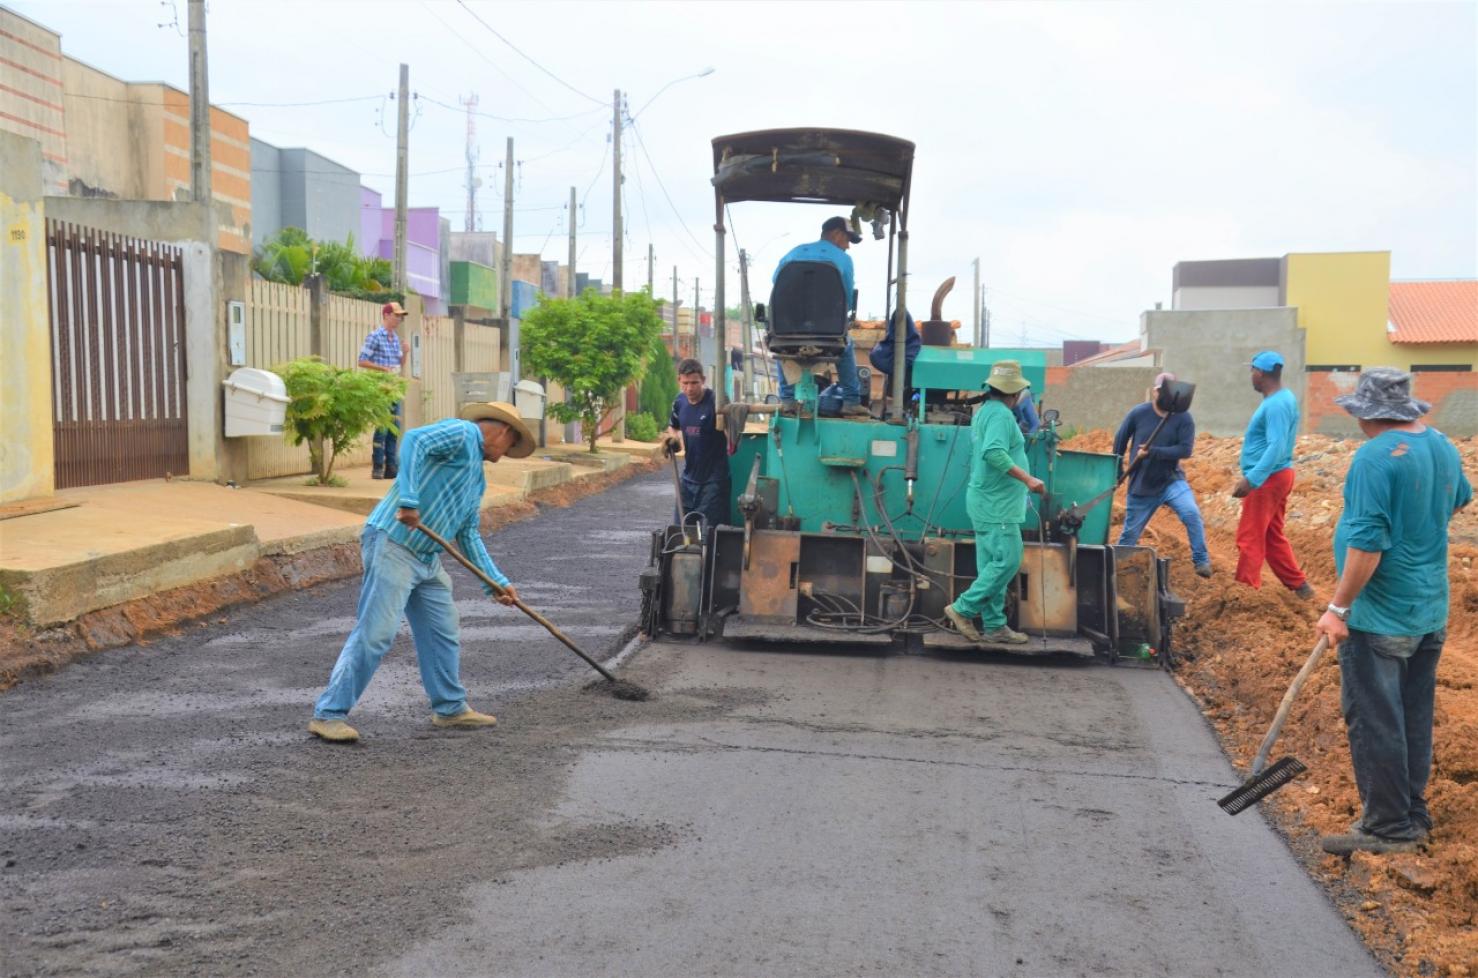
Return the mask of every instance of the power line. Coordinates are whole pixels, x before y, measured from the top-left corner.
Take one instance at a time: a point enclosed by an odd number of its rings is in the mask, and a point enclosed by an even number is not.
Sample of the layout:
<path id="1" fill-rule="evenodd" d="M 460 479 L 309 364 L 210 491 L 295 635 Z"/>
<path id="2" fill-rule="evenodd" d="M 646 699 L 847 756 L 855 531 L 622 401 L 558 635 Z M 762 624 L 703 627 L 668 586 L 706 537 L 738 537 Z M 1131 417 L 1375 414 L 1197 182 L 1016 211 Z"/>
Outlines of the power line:
<path id="1" fill-rule="evenodd" d="M 587 110 L 569 115 L 540 118 L 515 118 L 505 117 L 490 113 L 478 111 L 469 112 L 465 109 L 450 105 L 418 91 L 416 97 L 439 107 L 456 112 L 460 115 L 468 114 L 507 123 L 541 124 L 555 122 L 562 122 L 587 116 L 599 110 L 595 109 Z"/>
<path id="2" fill-rule="evenodd" d="M 491 33 L 516 53 L 553 80 L 570 91 L 588 100 L 604 107 L 606 103 L 603 99 L 597 99 L 581 91 L 568 83 L 525 53 L 485 21 L 462 0 L 458 0 L 459 5 Z"/>
<path id="3" fill-rule="evenodd" d="M 706 248 L 688 226 L 677 209 L 660 175 L 651 158 L 642 138 L 640 130 L 635 124 L 635 120 L 631 118 L 629 127 L 635 136 L 649 167 L 653 170 L 653 174 L 674 215 L 684 230 L 699 248 L 710 259 L 714 258 L 712 252 Z"/>

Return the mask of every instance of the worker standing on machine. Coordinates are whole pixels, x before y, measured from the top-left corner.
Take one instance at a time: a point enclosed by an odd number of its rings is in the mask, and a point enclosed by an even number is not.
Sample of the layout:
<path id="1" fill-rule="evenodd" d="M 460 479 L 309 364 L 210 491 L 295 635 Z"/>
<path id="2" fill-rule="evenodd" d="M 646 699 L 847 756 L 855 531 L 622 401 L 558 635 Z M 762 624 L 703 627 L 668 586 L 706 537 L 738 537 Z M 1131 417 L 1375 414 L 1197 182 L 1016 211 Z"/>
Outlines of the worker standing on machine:
<path id="1" fill-rule="evenodd" d="M 986 400 L 977 410 L 971 424 L 971 472 L 966 495 L 966 506 L 975 534 L 977 575 L 970 587 L 945 609 L 945 615 L 963 637 L 981 644 L 1026 644 L 1029 637 L 1008 627 L 1005 615 L 1006 590 L 1019 571 L 1023 552 L 1021 525 L 1027 513 L 1027 491 L 1045 495 L 1045 483 L 1029 474 L 1024 437 L 1013 411 L 1028 384 L 1017 361 L 1004 359 L 994 364 L 986 382 Z M 973 620 L 979 615 L 984 629 L 977 629 Z"/>
<path id="2" fill-rule="evenodd" d="M 706 388 L 702 364 L 694 358 L 684 358 L 678 367 L 680 393 L 674 401 L 663 443 L 669 453 L 681 446 L 685 456 L 684 470 L 680 481 L 681 505 L 685 514 L 700 513 L 710 529 L 729 522 L 730 482 L 727 438 L 717 429 L 715 396 L 712 390 Z"/>

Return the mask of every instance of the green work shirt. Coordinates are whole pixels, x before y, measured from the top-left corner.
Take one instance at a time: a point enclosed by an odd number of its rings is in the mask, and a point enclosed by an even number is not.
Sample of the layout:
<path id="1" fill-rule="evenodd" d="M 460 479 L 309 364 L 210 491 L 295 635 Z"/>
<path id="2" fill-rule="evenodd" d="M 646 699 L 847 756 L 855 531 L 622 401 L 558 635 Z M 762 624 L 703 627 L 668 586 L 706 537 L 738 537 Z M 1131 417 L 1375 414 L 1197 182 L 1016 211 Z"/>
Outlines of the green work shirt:
<path id="1" fill-rule="evenodd" d="M 1348 547 L 1382 555 L 1378 568 L 1352 604 L 1349 627 L 1380 635 L 1422 635 L 1445 628 L 1448 616 L 1448 523 L 1454 511 L 1472 499 L 1472 489 L 1462 470 L 1460 456 L 1447 437 L 1430 428 L 1422 432 L 1387 431 L 1365 443 L 1354 455 L 1343 487 L 1344 508 L 1334 534 L 1334 553 L 1337 573 L 1343 572 Z"/>
<path id="2" fill-rule="evenodd" d="M 1023 435 L 1012 411 L 1001 400 L 989 399 L 975 412 L 971 427 L 972 462 L 966 498 L 968 513 L 973 523 L 1020 524 L 1026 519 L 1027 490 L 1025 484 L 1006 474 L 1014 465 L 1026 470 L 1028 465 Z"/>

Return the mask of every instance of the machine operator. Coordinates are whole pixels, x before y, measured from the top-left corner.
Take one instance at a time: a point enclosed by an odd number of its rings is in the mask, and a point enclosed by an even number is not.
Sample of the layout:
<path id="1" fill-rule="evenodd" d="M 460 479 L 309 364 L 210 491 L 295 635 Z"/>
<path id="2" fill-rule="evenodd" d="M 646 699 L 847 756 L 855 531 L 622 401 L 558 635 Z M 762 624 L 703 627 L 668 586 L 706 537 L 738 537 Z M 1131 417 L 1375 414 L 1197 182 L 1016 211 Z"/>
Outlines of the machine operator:
<path id="1" fill-rule="evenodd" d="M 772 282 L 778 277 L 780 270 L 793 261 L 814 261 L 832 263 L 840 271 L 849 311 L 853 301 L 854 285 L 853 261 L 847 253 L 849 246 L 862 241 L 862 235 L 852 229 L 846 218 L 834 216 L 823 223 L 819 240 L 797 246 L 781 258 L 772 277 Z M 860 384 L 853 342 L 849 336 L 837 365 L 837 384 L 841 391 L 843 403 L 841 413 L 844 417 L 866 417 L 871 415 L 861 404 Z M 793 384 L 787 383 L 777 361 L 776 365 L 782 413 L 795 414 L 798 410 Z"/>

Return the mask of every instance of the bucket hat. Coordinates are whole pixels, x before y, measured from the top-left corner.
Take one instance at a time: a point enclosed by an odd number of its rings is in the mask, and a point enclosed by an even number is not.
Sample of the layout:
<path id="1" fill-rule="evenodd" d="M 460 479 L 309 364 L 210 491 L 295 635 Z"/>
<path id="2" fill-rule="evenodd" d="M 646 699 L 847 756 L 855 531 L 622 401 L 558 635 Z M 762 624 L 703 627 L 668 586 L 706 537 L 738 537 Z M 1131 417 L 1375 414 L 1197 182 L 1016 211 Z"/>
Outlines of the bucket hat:
<path id="1" fill-rule="evenodd" d="M 513 428 L 519 438 L 506 454 L 511 458 L 523 458 L 532 454 L 536 446 L 536 439 L 527 424 L 519 415 L 514 406 L 505 402 L 477 402 L 464 405 L 459 412 L 461 418 L 468 421 L 489 420 L 502 422 Z"/>
<path id="2" fill-rule="evenodd" d="M 1410 390 L 1411 374 L 1392 367 L 1374 367 L 1361 374 L 1354 392 L 1336 397 L 1335 402 L 1355 418 L 1363 420 L 1383 419 L 1407 422 L 1416 420 L 1431 411 L 1431 405 L 1412 396 Z"/>
<path id="3" fill-rule="evenodd" d="M 1019 362 L 1015 360 L 1000 360 L 993 365 L 986 381 L 987 386 L 1006 394 L 1015 394 L 1029 386 L 1029 382 L 1023 376 Z"/>

